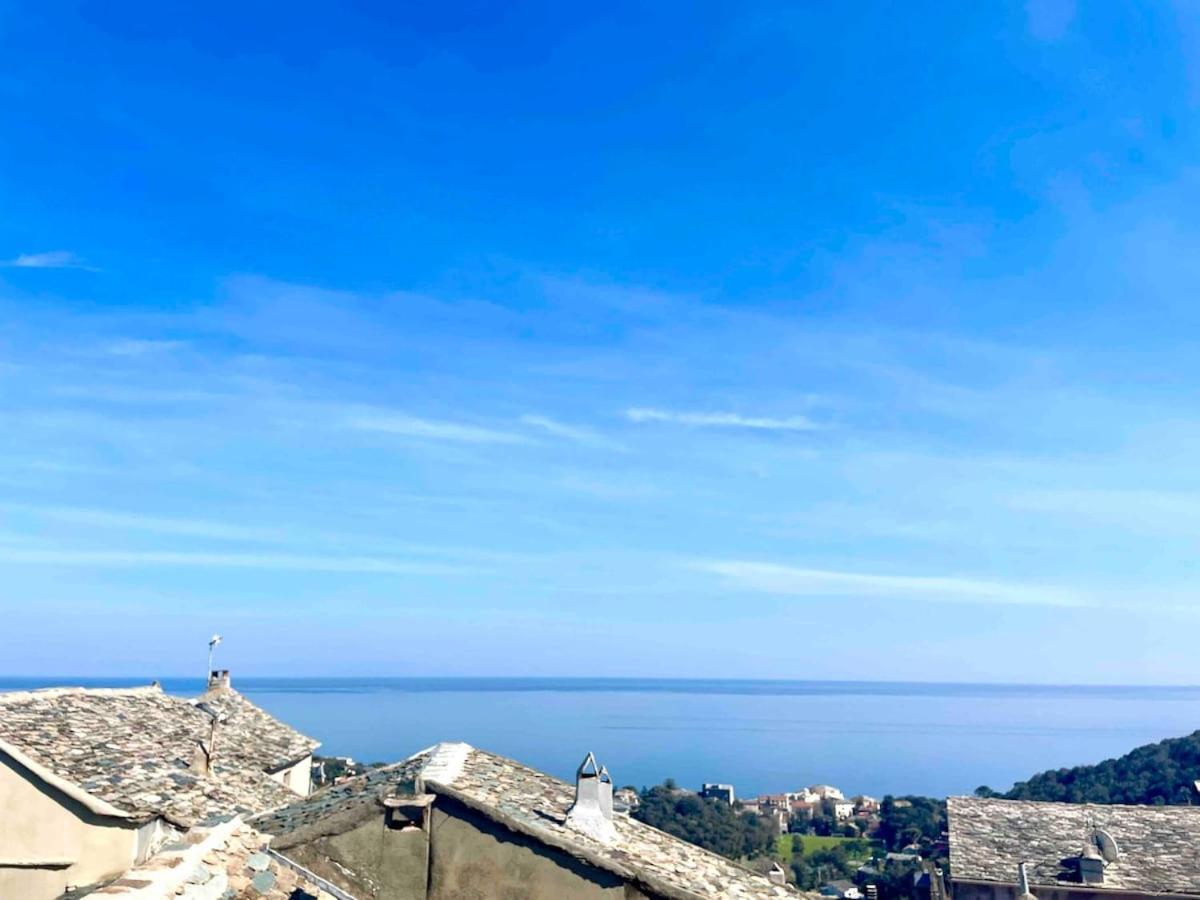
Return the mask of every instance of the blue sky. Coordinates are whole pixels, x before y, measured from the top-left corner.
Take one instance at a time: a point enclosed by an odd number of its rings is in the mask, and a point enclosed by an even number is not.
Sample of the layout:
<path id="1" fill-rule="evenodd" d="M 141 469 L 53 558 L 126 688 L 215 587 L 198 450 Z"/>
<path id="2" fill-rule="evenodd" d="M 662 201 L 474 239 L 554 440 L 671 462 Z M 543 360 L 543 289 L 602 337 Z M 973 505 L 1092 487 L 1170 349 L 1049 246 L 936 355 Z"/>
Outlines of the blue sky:
<path id="1" fill-rule="evenodd" d="M 222 661 L 244 674 L 621 675 L 1196 683 L 1200 513 L 1200 20 L 1191 4 L 651 4 L 212 4 L 7 2 L 0 6 L 0 593 L 6 674 L 181 675 L 201 668 L 208 633 L 225 633 Z"/>

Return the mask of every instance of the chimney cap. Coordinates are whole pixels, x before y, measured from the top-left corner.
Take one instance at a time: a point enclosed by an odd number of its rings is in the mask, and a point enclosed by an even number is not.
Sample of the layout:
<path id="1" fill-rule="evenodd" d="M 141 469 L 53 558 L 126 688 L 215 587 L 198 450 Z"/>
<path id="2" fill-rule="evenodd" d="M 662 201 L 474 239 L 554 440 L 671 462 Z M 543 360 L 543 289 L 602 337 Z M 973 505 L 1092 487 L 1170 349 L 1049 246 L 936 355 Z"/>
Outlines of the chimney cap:
<path id="1" fill-rule="evenodd" d="M 575 801 L 567 813 L 566 824 L 575 830 L 605 844 L 610 844 L 616 840 L 617 834 L 613 821 L 612 780 L 606 768 L 598 764 L 593 753 L 589 751 L 577 770 Z"/>
<path id="2" fill-rule="evenodd" d="M 577 778 L 602 778 L 607 776 L 607 769 L 599 765 L 593 752 L 589 751 L 577 769 Z"/>

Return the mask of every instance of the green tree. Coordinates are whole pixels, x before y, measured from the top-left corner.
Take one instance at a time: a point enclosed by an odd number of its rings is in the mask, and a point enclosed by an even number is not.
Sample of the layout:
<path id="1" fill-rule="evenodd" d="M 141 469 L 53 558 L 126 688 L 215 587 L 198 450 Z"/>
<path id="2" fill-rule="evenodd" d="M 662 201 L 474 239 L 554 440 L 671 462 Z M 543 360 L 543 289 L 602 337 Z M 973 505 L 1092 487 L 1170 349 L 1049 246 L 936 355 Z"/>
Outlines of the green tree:
<path id="1" fill-rule="evenodd" d="M 699 846 L 733 859 L 746 859 L 774 854 L 777 836 L 770 822 L 752 813 L 743 813 L 726 803 L 716 800 L 703 798 L 691 792 L 681 791 L 669 780 L 662 785 L 643 790 L 640 795 L 640 806 L 631 814 L 637 819 Z"/>

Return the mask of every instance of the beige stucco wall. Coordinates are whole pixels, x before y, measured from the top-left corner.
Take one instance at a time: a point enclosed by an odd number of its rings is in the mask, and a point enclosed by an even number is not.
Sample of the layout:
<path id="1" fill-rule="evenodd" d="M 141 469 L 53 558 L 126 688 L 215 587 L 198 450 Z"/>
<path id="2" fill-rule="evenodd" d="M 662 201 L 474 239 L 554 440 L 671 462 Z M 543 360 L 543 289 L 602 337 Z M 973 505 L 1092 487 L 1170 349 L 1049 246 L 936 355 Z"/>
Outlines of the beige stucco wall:
<path id="1" fill-rule="evenodd" d="M 639 893 L 627 893 L 624 881 L 616 876 L 582 862 L 567 854 L 515 833 L 447 798 L 440 797 L 432 810 L 429 900 L 479 900 L 484 897 L 505 900 L 623 900 L 628 897 L 641 897 Z"/>
<path id="2" fill-rule="evenodd" d="M 54 900 L 66 887 L 88 885 L 119 874 L 134 864 L 137 851 L 137 823 L 99 816 L 43 782 L 15 760 L 0 750 L 0 897 L 27 900 Z"/>
<path id="3" fill-rule="evenodd" d="M 271 773 L 269 777 L 286 786 L 301 796 L 308 796 L 311 792 L 311 779 L 312 757 L 309 755 L 290 766 Z"/>
<path id="4" fill-rule="evenodd" d="M 388 828 L 381 809 L 378 814 L 339 834 L 315 838 L 307 843 L 288 845 L 279 852 L 313 872 L 339 886 L 361 900 L 426 900 L 428 838 L 423 829 L 413 827 L 401 829 Z"/>
<path id="5" fill-rule="evenodd" d="M 277 851 L 362 900 L 593 900 L 656 900 L 614 875 L 525 836 L 519 835 L 443 795 L 434 803 L 425 827 L 389 827 L 382 808 L 339 823 L 327 819 L 328 830 L 339 833 L 286 836 L 272 843 Z"/>

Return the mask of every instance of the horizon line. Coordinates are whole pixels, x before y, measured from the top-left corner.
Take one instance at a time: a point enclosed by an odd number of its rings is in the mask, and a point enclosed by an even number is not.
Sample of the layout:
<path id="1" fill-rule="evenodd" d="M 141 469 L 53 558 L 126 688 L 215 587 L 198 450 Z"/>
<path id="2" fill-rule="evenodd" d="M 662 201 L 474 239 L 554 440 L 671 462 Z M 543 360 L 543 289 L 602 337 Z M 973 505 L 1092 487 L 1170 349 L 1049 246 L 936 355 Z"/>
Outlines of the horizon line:
<path id="1" fill-rule="evenodd" d="M 304 675 L 240 674 L 231 668 L 230 673 L 236 679 L 288 681 L 450 681 L 603 682 L 713 683 L 838 685 L 843 686 L 869 686 L 873 685 L 939 687 L 1088 688 L 1191 689 L 1200 691 L 1200 683 L 1039 682 L 864 679 L 820 679 L 788 677 L 730 676 L 552 675 Z M 63 682 L 84 681 L 135 681 L 148 684 L 165 681 L 205 681 L 207 677 L 190 674 L 174 674 L 149 677 L 142 675 L 84 675 L 10 674 L 0 673 L 0 682 L 23 680 L 53 680 L 60 683 L 46 687 L 69 686 Z"/>

